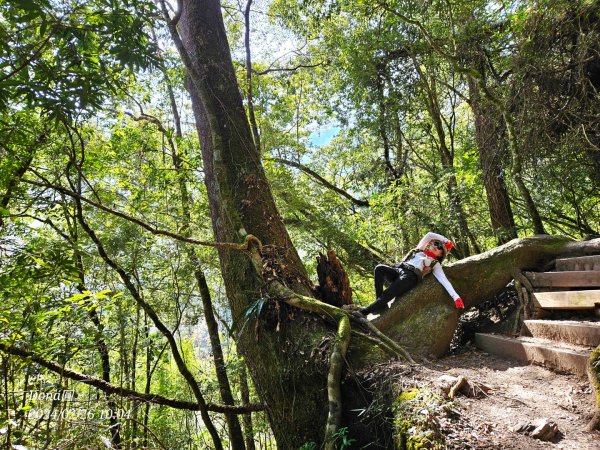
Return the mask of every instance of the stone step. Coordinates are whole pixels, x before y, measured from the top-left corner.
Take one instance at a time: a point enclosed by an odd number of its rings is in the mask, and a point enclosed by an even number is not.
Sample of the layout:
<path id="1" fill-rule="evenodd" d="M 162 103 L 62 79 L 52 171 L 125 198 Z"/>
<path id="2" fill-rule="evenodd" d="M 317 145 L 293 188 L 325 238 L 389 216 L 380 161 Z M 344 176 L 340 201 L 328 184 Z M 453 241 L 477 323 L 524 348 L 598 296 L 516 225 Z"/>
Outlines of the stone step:
<path id="1" fill-rule="evenodd" d="M 600 271 L 600 255 L 595 255 L 593 256 L 588 256 L 571 258 L 559 259 L 555 260 L 555 271 L 584 271 L 593 270 Z"/>
<path id="2" fill-rule="evenodd" d="M 524 272 L 524 274 L 529 280 L 534 288 L 558 288 L 577 287 L 581 288 L 592 287 L 600 287 L 600 271 L 566 271 L 564 272 Z"/>
<path id="3" fill-rule="evenodd" d="M 596 303 L 600 303 L 600 290 L 583 290 L 581 291 L 570 291 L 548 292 L 537 292 L 533 294 L 534 305 L 539 308 L 548 309 L 567 309 L 571 310 L 582 309 L 594 309 Z"/>
<path id="4" fill-rule="evenodd" d="M 538 364 L 555 370 L 573 373 L 582 376 L 586 375 L 587 360 L 591 351 L 583 348 L 577 349 L 560 346 L 552 342 L 534 338 L 511 338 L 503 336 L 479 333 L 475 333 L 475 340 L 476 346 L 482 350 L 500 357 L 519 361 Z"/>
<path id="5" fill-rule="evenodd" d="M 522 335 L 535 337 L 553 341 L 560 341 L 581 346 L 594 347 L 600 345 L 600 322 L 578 321 L 541 320 L 525 320 Z"/>

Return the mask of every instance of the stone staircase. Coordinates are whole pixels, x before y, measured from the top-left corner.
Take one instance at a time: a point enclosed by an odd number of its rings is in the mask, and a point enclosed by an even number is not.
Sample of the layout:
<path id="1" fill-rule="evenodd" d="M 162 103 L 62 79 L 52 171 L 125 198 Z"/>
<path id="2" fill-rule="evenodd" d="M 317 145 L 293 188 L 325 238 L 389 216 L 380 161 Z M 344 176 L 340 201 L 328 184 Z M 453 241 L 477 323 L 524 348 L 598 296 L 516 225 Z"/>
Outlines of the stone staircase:
<path id="1" fill-rule="evenodd" d="M 585 376 L 587 361 L 591 350 L 600 344 L 600 255 L 555 260 L 553 272 L 523 272 L 533 292 L 529 292 L 535 311 L 532 319 L 525 321 L 519 337 L 515 338 L 491 334 L 477 333 L 475 337 L 476 346 L 485 351 L 509 359 L 538 364 L 563 372 Z M 566 314 L 577 317 L 562 321 Z"/>

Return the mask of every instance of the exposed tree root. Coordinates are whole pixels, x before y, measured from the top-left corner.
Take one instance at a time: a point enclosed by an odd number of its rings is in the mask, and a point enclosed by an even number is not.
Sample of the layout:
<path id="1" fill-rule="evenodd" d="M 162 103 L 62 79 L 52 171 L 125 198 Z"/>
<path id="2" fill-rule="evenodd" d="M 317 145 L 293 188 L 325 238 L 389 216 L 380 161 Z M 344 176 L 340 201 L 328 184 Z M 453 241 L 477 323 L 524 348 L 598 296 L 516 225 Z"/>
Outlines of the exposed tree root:
<path id="1" fill-rule="evenodd" d="M 348 317 L 345 316 L 340 318 L 335 342 L 332 349 L 327 383 L 329 410 L 325 430 L 325 450 L 334 450 L 335 438 L 335 434 L 341 425 L 342 407 L 341 379 L 344 362 L 344 358 L 350 341 L 350 322 Z"/>
<path id="2" fill-rule="evenodd" d="M 491 388 L 479 382 L 469 380 L 466 376 L 455 377 L 448 375 L 444 375 L 438 379 L 440 390 L 451 399 L 455 397 L 460 393 L 468 397 L 476 398 L 487 395 Z"/>
<path id="3" fill-rule="evenodd" d="M 330 363 L 327 381 L 328 401 L 329 409 L 325 429 L 325 435 L 324 446 L 325 450 L 335 450 L 335 436 L 341 424 L 342 408 L 341 382 L 344 359 L 349 345 L 351 334 L 350 317 L 354 321 L 366 327 L 373 334 L 368 336 L 368 340 L 375 341 L 383 348 L 395 355 L 403 358 L 413 364 L 415 363 L 408 352 L 378 330 L 358 312 L 344 310 L 312 298 L 298 294 L 279 283 L 271 283 L 270 288 L 271 293 L 277 297 L 283 299 L 289 304 L 300 309 L 324 315 L 329 318 L 336 321 L 338 327 L 335 340 L 331 350 Z"/>
<path id="4" fill-rule="evenodd" d="M 394 341 L 387 336 L 378 329 L 368 320 L 364 316 L 358 312 L 354 311 L 349 312 L 353 320 L 364 326 L 387 346 L 394 350 L 394 352 L 410 363 L 412 364 L 416 364 L 410 354 L 403 348 Z"/>
<path id="5" fill-rule="evenodd" d="M 467 378 L 465 376 L 461 376 L 458 380 L 451 388 L 448 394 L 449 398 L 454 398 L 459 390 L 461 389 L 468 384 Z"/>

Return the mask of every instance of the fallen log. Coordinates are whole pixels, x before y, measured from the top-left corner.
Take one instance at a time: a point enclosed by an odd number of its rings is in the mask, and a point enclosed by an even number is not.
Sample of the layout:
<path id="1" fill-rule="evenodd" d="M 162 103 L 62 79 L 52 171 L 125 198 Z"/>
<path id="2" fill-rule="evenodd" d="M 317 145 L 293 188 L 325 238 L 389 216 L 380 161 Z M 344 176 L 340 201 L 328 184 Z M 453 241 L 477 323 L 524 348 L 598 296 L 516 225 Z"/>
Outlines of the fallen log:
<path id="1" fill-rule="evenodd" d="M 467 309 L 491 298 L 513 280 L 515 274 L 524 270 L 540 270 L 550 261 L 557 258 L 600 254 L 600 239 L 577 241 L 565 237 L 544 235 L 514 240 L 484 253 L 461 260 L 444 268 L 446 275 L 463 299 Z M 433 277 L 429 276 L 410 292 L 396 300 L 390 308 L 373 321 L 374 325 L 387 335 L 414 354 L 441 356 L 447 351 L 458 322 L 459 311 L 444 289 Z"/>

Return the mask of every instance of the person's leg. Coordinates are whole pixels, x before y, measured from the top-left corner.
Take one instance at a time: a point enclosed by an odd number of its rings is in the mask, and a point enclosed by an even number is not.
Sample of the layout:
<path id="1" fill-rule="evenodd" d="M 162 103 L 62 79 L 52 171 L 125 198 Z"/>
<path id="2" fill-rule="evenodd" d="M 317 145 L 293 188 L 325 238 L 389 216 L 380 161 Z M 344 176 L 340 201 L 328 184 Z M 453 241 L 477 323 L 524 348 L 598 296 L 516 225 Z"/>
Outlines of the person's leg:
<path id="1" fill-rule="evenodd" d="M 374 274 L 374 280 L 376 299 L 380 297 L 383 291 L 384 282 L 386 281 L 390 283 L 394 282 L 398 278 L 399 274 L 397 270 L 389 266 L 382 264 L 380 264 L 375 267 Z"/>
<path id="2" fill-rule="evenodd" d="M 393 299 L 393 298 L 398 297 L 408 291 L 418 283 L 418 276 L 413 272 L 409 270 L 401 268 L 399 271 L 398 277 L 394 280 L 388 288 L 384 290 L 380 296 L 381 299 L 386 303 Z"/>
<path id="3" fill-rule="evenodd" d="M 403 294 L 415 286 L 418 282 L 418 276 L 411 271 L 404 269 L 393 269 L 396 273 L 396 277 L 389 287 L 381 292 L 376 301 L 360 311 L 362 314 L 366 315 L 370 313 L 383 311 L 390 300 Z"/>

